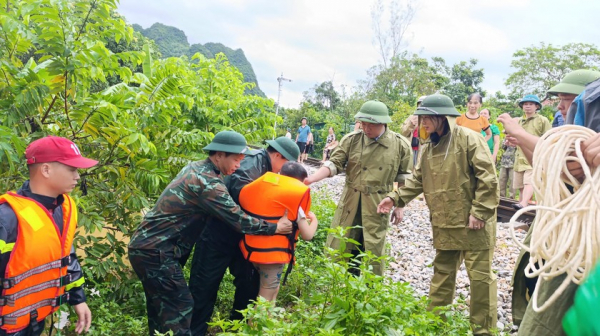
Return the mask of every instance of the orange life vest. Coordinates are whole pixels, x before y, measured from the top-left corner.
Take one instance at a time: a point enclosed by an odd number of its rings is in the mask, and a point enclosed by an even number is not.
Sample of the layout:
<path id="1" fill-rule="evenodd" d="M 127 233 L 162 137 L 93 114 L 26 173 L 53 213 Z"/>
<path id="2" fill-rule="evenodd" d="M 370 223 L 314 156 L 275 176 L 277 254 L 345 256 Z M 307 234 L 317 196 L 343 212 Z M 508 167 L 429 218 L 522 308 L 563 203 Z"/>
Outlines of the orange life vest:
<path id="1" fill-rule="evenodd" d="M 67 267 L 70 262 L 70 253 L 77 223 L 77 209 L 73 201 L 68 195 L 64 195 L 64 201 L 62 205 L 63 217 L 63 226 L 62 235 L 48 210 L 36 201 L 26 197 L 11 192 L 0 196 L 0 204 L 8 203 L 17 216 L 18 224 L 18 232 L 4 276 L 0 281 L 2 292 L 0 299 L 0 327 L 8 332 L 13 332 L 21 330 L 33 323 L 41 322 L 47 316 L 58 309 L 61 304 L 68 301 L 68 295 L 65 291 L 65 286 L 70 283 L 70 278 L 67 272 Z"/>
<path id="2" fill-rule="evenodd" d="M 268 172 L 259 178 L 242 188 L 239 197 L 240 205 L 245 212 L 254 217 L 275 223 L 288 211 L 288 219 L 296 222 L 298 215 L 298 208 L 302 207 L 305 212 L 309 212 L 311 203 L 309 187 L 302 182 L 294 178 Z M 299 232 L 295 223 L 294 230 L 290 235 L 281 235 L 277 234 L 272 236 L 258 235 L 245 235 L 239 245 L 243 255 L 248 261 L 264 264 L 283 264 L 292 262 L 295 245 Z"/>

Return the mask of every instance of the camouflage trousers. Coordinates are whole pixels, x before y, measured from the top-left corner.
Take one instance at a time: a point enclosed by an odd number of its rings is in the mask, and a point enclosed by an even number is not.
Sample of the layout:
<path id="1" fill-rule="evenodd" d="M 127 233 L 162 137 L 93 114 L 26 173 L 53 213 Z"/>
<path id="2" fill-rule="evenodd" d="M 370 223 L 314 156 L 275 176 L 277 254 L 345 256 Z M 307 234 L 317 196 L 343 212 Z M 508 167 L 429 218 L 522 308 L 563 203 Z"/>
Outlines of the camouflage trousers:
<path id="1" fill-rule="evenodd" d="M 170 253 L 158 250 L 137 250 L 129 249 L 129 259 L 133 268 L 143 284 L 146 300 L 149 332 L 151 336 L 155 334 L 155 330 L 164 333 L 172 330 L 174 335 L 192 335 L 190 327 L 193 305 L 193 301 L 190 291 L 184 278 L 180 264 Z"/>

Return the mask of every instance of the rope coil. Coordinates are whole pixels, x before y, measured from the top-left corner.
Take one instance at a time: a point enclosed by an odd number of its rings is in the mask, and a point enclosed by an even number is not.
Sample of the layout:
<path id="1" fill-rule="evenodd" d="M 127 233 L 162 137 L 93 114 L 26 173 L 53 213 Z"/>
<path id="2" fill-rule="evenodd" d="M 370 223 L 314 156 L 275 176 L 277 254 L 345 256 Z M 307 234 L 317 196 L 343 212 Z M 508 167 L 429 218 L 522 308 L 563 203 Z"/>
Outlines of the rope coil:
<path id="1" fill-rule="evenodd" d="M 532 298 L 534 311 L 539 312 L 543 311 L 553 304 L 571 282 L 579 285 L 592 270 L 600 256 L 600 169 L 591 169 L 586 163 L 581 150 L 581 144 L 597 133 L 585 127 L 570 125 L 565 125 L 546 132 L 537 143 L 533 156 L 532 184 L 538 205 L 528 206 L 516 212 L 510 221 L 512 238 L 518 246 L 530 253 L 529 262 L 524 271 L 528 278 L 539 277 Z M 514 231 L 517 220 L 523 213 L 536 210 L 536 216 L 532 226 L 530 247 L 526 246 L 516 238 Z M 538 303 L 538 293 L 542 283 L 562 274 L 566 274 L 566 278 L 555 292 L 540 307 Z M 567 163 L 573 161 L 579 162 L 586 176 L 581 184 L 567 169 Z M 570 192 L 565 183 L 573 187 L 574 193 Z"/>

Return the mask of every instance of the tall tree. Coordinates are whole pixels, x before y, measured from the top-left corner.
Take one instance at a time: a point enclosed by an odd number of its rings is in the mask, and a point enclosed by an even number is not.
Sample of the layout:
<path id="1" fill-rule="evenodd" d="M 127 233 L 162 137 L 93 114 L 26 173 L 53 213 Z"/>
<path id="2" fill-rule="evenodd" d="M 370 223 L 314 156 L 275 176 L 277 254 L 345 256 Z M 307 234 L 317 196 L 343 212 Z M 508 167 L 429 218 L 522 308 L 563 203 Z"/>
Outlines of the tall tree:
<path id="1" fill-rule="evenodd" d="M 504 95 L 500 90 L 495 93 L 487 97 L 484 103 L 484 108 L 491 108 L 492 114 L 491 116 L 494 121 L 497 116 L 503 113 L 508 113 L 515 117 L 522 115 L 522 110 L 518 106 L 518 102 L 521 97 L 513 94 Z"/>
<path id="2" fill-rule="evenodd" d="M 335 89 L 333 85 L 332 81 L 327 81 L 317 84 L 309 90 L 304 92 L 304 101 L 305 101 L 315 106 L 317 109 L 322 110 L 334 111 L 338 106 L 341 100 L 339 93 Z"/>
<path id="3" fill-rule="evenodd" d="M 415 0 L 390 0 L 386 5 L 383 0 L 376 0 L 373 5 L 371 11 L 373 33 L 374 33 L 373 41 L 381 57 L 383 68 L 387 68 L 393 59 L 401 54 L 408 40 L 408 29 L 411 24 L 416 12 Z"/>
<path id="4" fill-rule="evenodd" d="M 404 52 L 393 58 L 388 68 L 382 69 L 375 67 L 371 69 L 369 73 L 373 78 L 361 83 L 367 91 L 368 98 L 381 100 L 389 106 L 393 106 L 398 101 L 403 101 L 408 103 L 414 105 L 419 96 L 434 93 L 448 84 L 449 80 L 446 75 L 429 63 L 427 59 L 421 57 L 416 54 L 411 54 Z"/>
<path id="5" fill-rule="evenodd" d="M 542 42 L 539 46 L 532 46 L 516 51 L 510 66 L 516 70 L 506 79 L 505 84 L 513 93 L 519 96 L 526 94 L 537 94 L 543 97 L 548 89 L 560 81 L 564 75 L 574 70 L 587 68 L 600 69 L 600 51 L 595 45 L 582 43 L 572 43 L 561 46 L 556 46 Z"/>
<path id="6" fill-rule="evenodd" d="M 480 86 L 484 78 L 484 70 L 481 68 L 477 68 L 478 59 L 470 59 L 468 62 L 462 61 L 450 67 L 446 65 L 443 59 L 438 57 L 434 59 L 436 69 L 437 68 L 444 72 L 449 79 L 448 84 L 443 88 L 442 92 L 450 97 L 457 106 L 465 106 L 467 97 L 472 93 L 479 92 L 485 97 L 485 93 Z"/>

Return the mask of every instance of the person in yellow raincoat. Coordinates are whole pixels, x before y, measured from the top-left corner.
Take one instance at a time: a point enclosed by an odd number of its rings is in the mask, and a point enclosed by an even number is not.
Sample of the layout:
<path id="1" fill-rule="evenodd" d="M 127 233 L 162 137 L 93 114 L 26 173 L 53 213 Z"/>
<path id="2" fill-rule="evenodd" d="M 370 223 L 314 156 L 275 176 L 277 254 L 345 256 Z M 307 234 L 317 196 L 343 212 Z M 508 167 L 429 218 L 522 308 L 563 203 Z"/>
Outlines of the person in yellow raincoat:
<path id="1" fill-rule="evenodd" d="M 347 237 L 356 240 L 362 245 L 358 247 L 363 251 L 369 251 L 378 256 L 383 256 L 385 248 L 385 238 L 389 223 L 389 216 L 377 213 L 377 206 L 386 194 L 393 190 L 393 182 L 403 182 L 405 174 L 409 174 L 412 168 L 412 161 L 410 144 L 406 138 L 388 129 L 387 124 L 391 122 L 387 106 L 379 101 L 366 101 L 354 117 L 361 122 L 362 130 L 350 133 L 343 137 L 328 161 L 324 162 L 323 166 L 313 174 L 306 178 L 305 183 L 309 184 L 337 174 L 346 169 L 346 183 L 332 222 L 331 227 L 341 226 L 345 227 L 360 226 L 362 229 L 352 229 L 347 232 Z M 335 249 L 339 247 L 339 240 L 329 235 L 326 245 Z M 384 266 L 380 263 L 375 263 L 372 272 L 382 275 Z M 348 244 L 347 252 L 357 254 L 352 244 Z"/>
<path id="2" fill-rule="evenodd" d="M 449 97 L 435 94 L 427 97 L 415 113 L 420 118 L 419 123 L 428 136 L 422 143 L 420 159 L 412 175 L 406 181 L 405 185 L 397 190 L 388 194 L 378 205 L 378 213 L 389 213 L 395 204 L 391 221 L 398 223 L 403 219 L 403 207 L 418 195 L 423 193 L 429 208 L 436 256 L 433 262 L 434 272 L 430 287 L 430 309 L 451 304 L 454 298 L 456 277 L 460 264 L 464 261 L 470 281 L 471 296 L 470 305 L 470 321 L 475 335 L 489 335 L 496 326 L 497 316 L 497 286 L 496 277 L 492 271 L 492 263 L 496 230 L 496 211 L 499 201 L 498 182 L 489 149 L 480 134 L 456 124 L 455 119 L 460 115 Z"/>

